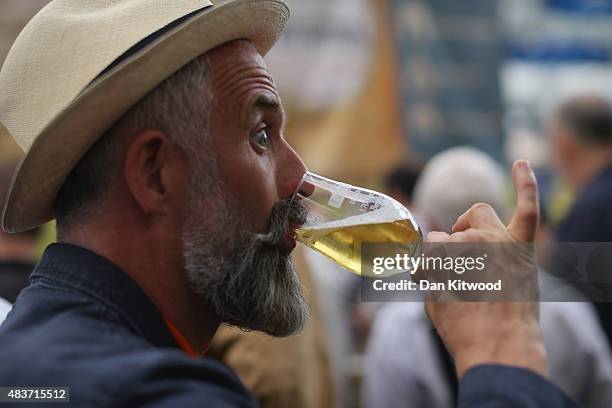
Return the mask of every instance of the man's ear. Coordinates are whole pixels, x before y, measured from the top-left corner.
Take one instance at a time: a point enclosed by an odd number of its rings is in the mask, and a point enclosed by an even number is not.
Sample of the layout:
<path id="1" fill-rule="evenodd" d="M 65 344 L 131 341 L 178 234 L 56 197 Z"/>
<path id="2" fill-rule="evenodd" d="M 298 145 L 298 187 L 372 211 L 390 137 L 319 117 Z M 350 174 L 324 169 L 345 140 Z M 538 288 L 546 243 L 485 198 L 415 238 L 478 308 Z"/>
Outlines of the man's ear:
<path id="1" fill-rule="evenodd" d="M 181 184 L 177 179 L 183 169 L 177 168 L 183 166 L 185 162 L 177 157 L 180 153 L 175 145 L 171 142 L 166 134 L 157 130 L 147 130 L 140 133 L 131 141 L 126 152 L 124 166 L 124 177 L 132 196 L 143 212 L 148 214 L 165 212 L 172 199 L 173 189 Z"/>

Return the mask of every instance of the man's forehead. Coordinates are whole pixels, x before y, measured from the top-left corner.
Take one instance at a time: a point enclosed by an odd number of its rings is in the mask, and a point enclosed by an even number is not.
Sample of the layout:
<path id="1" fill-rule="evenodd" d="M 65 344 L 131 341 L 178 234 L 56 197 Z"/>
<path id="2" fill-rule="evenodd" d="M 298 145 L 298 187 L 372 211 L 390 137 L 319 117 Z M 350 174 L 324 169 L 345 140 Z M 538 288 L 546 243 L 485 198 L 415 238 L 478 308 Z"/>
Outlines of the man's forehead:
<path id="1" fill-rule="evenodd" d="M 245 40 L 234 40 L 221 45 L 213 49 L 207 53 L 208 58 L 211 63 L 213 70 L 218 67 L 223 67 L 237 65 L 248 62 L 261 67 L 267 70 L 267 65 L 262 56 L 252 42 Z"/>
<path id="2" fill-rule="evenodd" d="M 251 43 L 243 40 L 239 40 L 225 44 L 211 51 L 208 55 L 208 61 L 210 65 L 211 79 L 219 85 L 228 88 L 232 88 L 241 83 L 250 79 L 259 81 L 275 90 L 273 79 L 263 58 Z"/>
<path id="3" fill-rule="evenodd" d="M 269 71 L 265 62 L 254 46 L 249 41 L 234 41 L 212 51 L 209 59 L 213 92 L 216 98 L 225 103 L 235 104 L 235 108 L 240 110 L 241 114 L 254 115 L 261 111 L 269 111 L 284 114 L 280 97 L 272 76 Z"/>

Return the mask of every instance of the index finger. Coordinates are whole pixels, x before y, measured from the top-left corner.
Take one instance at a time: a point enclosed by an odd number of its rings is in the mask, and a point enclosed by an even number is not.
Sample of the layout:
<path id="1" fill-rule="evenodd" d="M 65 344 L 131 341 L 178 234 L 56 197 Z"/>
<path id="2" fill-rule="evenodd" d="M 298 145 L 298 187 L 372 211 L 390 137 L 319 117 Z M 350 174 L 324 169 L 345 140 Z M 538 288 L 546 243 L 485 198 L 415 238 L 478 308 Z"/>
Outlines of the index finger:
<path id="1" fill-rule="evenodd" d="M 529 164 L 526 160 L 520 160 L 515 162 L 512 169 L 512 173 L 517 199 L 517 203 L 516 210 L 508 227 L 508 230 L 514 238 L 520 241 L 530 242 L 534 240 L 539 220 L 539 200 L 537 183 L 533 172 Z"/>
<path id="2" fill-rule="evenodd" d="M 490 205 L 483 203 L 478 203 L 473 205 L 470 209 L 460 216 L 452 227 L 452 232 L 455 233 L 467 230 L 470 228 L 483 228 L 503 226 L 494 210 Z"/>

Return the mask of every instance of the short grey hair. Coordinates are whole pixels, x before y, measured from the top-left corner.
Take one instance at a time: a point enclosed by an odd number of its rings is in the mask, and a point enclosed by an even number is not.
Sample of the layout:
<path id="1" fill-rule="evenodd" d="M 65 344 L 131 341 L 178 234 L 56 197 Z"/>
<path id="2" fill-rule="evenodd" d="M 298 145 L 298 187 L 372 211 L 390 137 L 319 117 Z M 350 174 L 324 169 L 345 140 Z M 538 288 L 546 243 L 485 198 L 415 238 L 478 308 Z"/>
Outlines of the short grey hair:
<path id="1" fill-rule="evenodd" d="M 561 104 L 556 113 L 557 120 L 568 128 L 576 139 L 580 142 L 597 146 L 612 146 L 612 107 L 609 101 L 602 97 L 595 95 L 584 95 L 575 97 L 566 101 Z"/>
<path id="2" fill-rule="evenodd" d="M 205 53 L 179 70 L 143 98 L 118 120 L 87 152 L 80 160 L 64 182 L 54 202 L 54 210 L 57 222 L 58 240 L 64 231 L 83 221 L 85 217 L 96 213 L 99 208 L 98 204 L 107 197 L 113 188 L 113 181 L 120 174 L 124 157 L 129 143 L 139 132 L 149 129 L 157 129 L 167 134 L 172 142 L 178 145 L 187 156 L 190 167 L 198 165 L 197 152 L 207 143 L 209 115 L 211 108 L 212 96 L 209 78 L 210 62 Z"/>
<path id="3" fill-rule="evenodd" d="M 417 211 L 424 214 L 434 223 L 436 228 L 448 233 L 459 216 L 474 204 L 481 202 L 489 204 L 503 219 L 508 211 L 505 199 L 506 191 L 506 178 L 502 167 L 486 154 L 474 148 L 468 147 L 456 147 L 435 155 L 425 166 L 415 188 L 414 203 Z"/>

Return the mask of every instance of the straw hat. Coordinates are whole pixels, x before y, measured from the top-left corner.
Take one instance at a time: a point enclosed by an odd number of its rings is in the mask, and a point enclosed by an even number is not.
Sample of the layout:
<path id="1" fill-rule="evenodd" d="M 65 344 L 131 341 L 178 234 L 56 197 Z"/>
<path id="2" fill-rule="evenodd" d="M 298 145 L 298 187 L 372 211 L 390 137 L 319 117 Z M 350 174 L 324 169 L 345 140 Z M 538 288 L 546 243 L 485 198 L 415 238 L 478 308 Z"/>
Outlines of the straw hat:
<path id="1" fill-rule="evenodd" d="M 26 154 L 18 168 L 3 212 L 2 227 L 9 232 L 18 232 L 33 228 L 53 218 L 52 204 L 66 177 L 84 154 L 106 130 L 130 108 L 165 79 L 196 57 L 217 46 L 236 39 L 250 39 L 262 55 L 270 49 L 283 31 L 290 14 L 284 0 L 232 0 L 214 6 L 209 0 L 54 0 L 37 14 L 23 30 L 10 51 L 0 73 L 0 136 L 11 135 Z"/>

